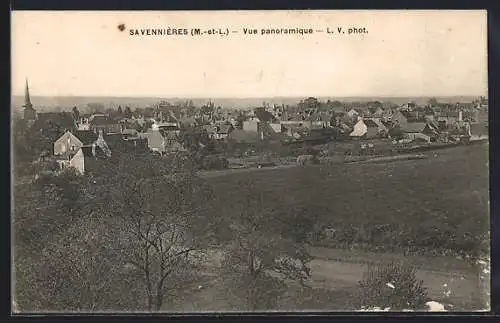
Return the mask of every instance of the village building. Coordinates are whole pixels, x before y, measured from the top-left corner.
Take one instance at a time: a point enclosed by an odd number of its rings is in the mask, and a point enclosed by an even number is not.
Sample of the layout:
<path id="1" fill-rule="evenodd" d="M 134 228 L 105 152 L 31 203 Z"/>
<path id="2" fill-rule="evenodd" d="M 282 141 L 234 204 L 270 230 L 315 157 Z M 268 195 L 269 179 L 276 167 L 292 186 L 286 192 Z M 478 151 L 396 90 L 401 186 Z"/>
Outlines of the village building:
<path id="1" fill-rule="evenodd" d="M 259 132 L 259 129 L 260 119 L 254 116 L 252 116 L 247 120 L 243 121 L 242 125 L 243 125 L 242 129 L 245 131 L 254 132 Z"/>
<path id="2" fill-rule="evenodd" d="M 409 102 L 400 106 L 399 111 L 405 111 L 409 112 L 413 111 L 417 107 L 415 103 L 413 102 Z"/>
<path id="3" fill-rule="evenodd" d="M 37 113 L 37 119 L 35 122 L 34 127 L 38 127 L 42 128 L 48 125 L 50 125 L 58 129 L 63 131 L 68 130 L 76 130 L 77 126 L 73 118 L 72 113 L 68 112 L 45 112 L 43 113 Z"/>
<path id="4" fill-rule="evenodd" d="M 368 118 L 366 119 L 362 119 L 361 122 L 364 122 L 367 128 L 366 137 L 369 138 L 375 138 L 383 136 L 388 133 L 388 128 L 383 124 L 379 118 Z"/>
<path id="5" fill-rule="evenodd" d="M 54 148 L 53 146 L 54 155 L 62 155 L 67 153 L 68 152 L 75 152 L 79 150 L 84 145 L 82 141 L 75 136 L 72 132 L 68 131 L 67 131 L 59 138 L 54 142 Z"/>
<path id="6" fill-rule="evenodd" d="M 87 166 L 87 162 L 91 159 L 111 157 L 111 152 L 103 137 L 102 131 L 97 135 L 91 131 L 78 131 L 74 134 L 68 130 L 59 138 L 54 143 L 54 157 L 61 170 L 71 167 L 75 168 L 78 173 L 83 175 L 86 171 Z"/>
<path id="7" fill-rule="evenodd" d="M 77 130 L 82 131 L 90 131 L 90 125 L 89 120 L 91 115 L 89 114 L 83 114 L 85 115 L 80 115 L 79 119 L 76 121 L 77 125 Z"/>
<path id="8" fill-rule="evenodd" d="M 88 120 L 89 125 L 88 129 L 98 134 L 101 130 L 104 134 L 111 133 L 116 133 L 121 131 L 121 127 L 120 124 L 111 118 L 106 114 L 93 114 Z"/>
<path id="9" fill-rule="evenodd" d="M 315 128 L 316 129 L 321 128 L 325 128 L 330 127 L 331 115 L 325 112 L 314 112 L 316 113 L 312 113 L 308 119 L 311 123 L 311 128 Z"/>
<path id="10" fill-rule="evenodd" d="M 437 119 L 441 129 L 445 129 L 453 127 L 456 123 L 464 121 L 463 120 L 463 114 L 462 110 L 458 110 L 460 111 L 448 111 L 440 114 Z"/>
<path id="11" fill-rule="evenodd" d="M 344 117 L 346 115 L 346 111 L 344 107 L 342 106 L 337 106 L 329 108 L 329 110 L 333 116 Z"/>
<path id="12" fill-rule="evenodd" d="M 384 109 L 381 108 L 383 107 L 379 107 L 375 108 L 373 111 L 369 111 L 371 112 L 371 116 L 377 118 L 381 118 L 384 114 L 385 113 Z"/>
<path id="13" fill-rule="evenodd" d="M 80 148 L 89 147 L 95 151 L 97 146 L 107 157 L 111 157 L 111 151 L 105 140 L 103 136 L 103 132 L 101 130 L 98 135 L 90 131 L 76 131 L 75 134 L 70 131 L 66 131 L 65 133 L 54 142 L 54 155 L 56 156 L 65 155 L 69 153 L 76 153 Z"/>
<path id="14" fill-rule="evenodd" d="M 180 142 L 179 134 L 175 131 L 155 130 L 154 128 L 147 136 L 147 143 L 148 147 L 151 151 L 156 152 L 162 155 L 171 153 L 184 151 L 186 150 Z"/>
<path id="15" fill-rule="evenodd" d="M 127 129 L 126 133 L 118 133 L 108 134 L 104 136 L 104 138 L 110 149 L 114 153 L 119 154 L 124 153 L 128 153 L 141 154 L 147 152 L 148 150 L 147 138 L 146 138 L 133 129 Z"/>
<path id="16" fill-rule="evenodd" d="M 360 114 L 361 113 L 356 110 L 357 109 L 352 108 L 346 113 L 349 118 L 355 118 L 359 116 Z"/>
<path id="17" fill-rule="evenodd" d="M 282 127 L 284 127 L 284 132 L 287 136 L 292 137 L 296 139 L 299 139 L 308 135 L 310 128 L 304 127 L 303 125 L 297 124 L 288 124 Z"/>
<path id="18" fill-rule="evenodd" d="M 412 122 L 423 122 L 425 117 L 425 113 L 424 111 L 420 111 L 416 109 L 415 110 L 407 111 L 400 111 L 401 114 L 406 118 L 407 122 L 411 123 Z"/>
<path id="19" fill-rule="evenodd" d="M 83 175 L 85 172 L 85 157 L 81 147 L 75 150 L 66 151 L 63 153 L 56 156 L 55 155 L 55 159 L 59 166 L 60 170 L 66 169 L 72 167 L 80 174 Z"/>
<path id="20" fill-rule="evenodd" d="M 426 111 L 424 114 L 424 121 L 427 122 L 432 122 L 436 120 L 435 113 L 432 111 Z"/>
<path id="21" fill-rule="evenodd" d="M 424 122 L 410 122 L 400 128 L 404 135 L 404 138 L 412 141 L 417 140 L 421 140 L 427 142 L 431 142 L 431 138 L 430 135 L 424 133 L 429 126 Z"/>
<path id="22" fill-rule="evenodd" d="M 280 123 L 279 122 L 277 123 L 271 123 L 269 124 L 272 129 L 275 133 L 279 133 L 283 132 L 283 130 L 284 126 Z"/>
<path id="23" fill-rule="evenodd" d="M 215 135 L 214 139 L 218 140 L 222 140 L 226 138 L 234 129 L 234 127 L 230 124 L 222 124 L 220 125 L 216 125 L 215 128 Z"/>
<path id="24" fill-rule="evenodd" d="M 207 125 L 203 126 L 203 129 L 207 131 L 209 138 L 215 140 L 222 140 L 226 138 L 234 129 L 234 127 L 230 124 L 220 124 L 216 125 Z"/>
<path id="25" fill-rule="evenodd" d="M 156 131 L 160 131 L 175 132 L 175 134 L 179 136 L 181 124 L 171 111 L 167 110 L 166 112 L 160 111 L 157 115 L 153 120 L 153 124 L 151 126 L 151 130 Z"/>
<path id="26" fill-rule="evenodd" d="M 362 117 L 358 117 L 358 121 L 357 122 L 354 126 L 352 132 L 350 133 L 350 137 L 353 138 L 360 138 L 364 137 L 367 133 L 368 129 L 367 125 L 365 124 Z"/>
<path id="27" fill-rule="evenodd" d="M 394 126 L 403 127 L 405 127 L 408 122 L 408 121 L 404 114 L 400 111 L 397 111 L 393 112 L 389 120 Z"/>

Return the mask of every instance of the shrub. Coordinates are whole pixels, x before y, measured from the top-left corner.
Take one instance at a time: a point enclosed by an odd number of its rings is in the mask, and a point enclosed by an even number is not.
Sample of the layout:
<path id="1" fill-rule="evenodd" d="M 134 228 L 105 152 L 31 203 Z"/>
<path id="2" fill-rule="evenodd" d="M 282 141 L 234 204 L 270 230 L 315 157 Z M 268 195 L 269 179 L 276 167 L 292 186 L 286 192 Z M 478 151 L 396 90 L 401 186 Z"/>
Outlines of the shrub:
<path id="1" fill-rule="evenodd" d="M 416 279 L 416 270 L 412 267 L 406 265 L 395 263 L 369 268 L 364 277 L 358 284 L 358 292 L 355 302 L 356 308 L 367 307 L 371 308 L 373 307 L 390 308 L 394 311 L 411 308 L 416 310 L 425 309 L 425 305 L 427 301 L 427 293 L 423 286 L 423 281 Z"/>
<path id="2" fill-rule="evenodd" d="M 317 158 L 313 155 L 301 155 L 297 157 L 296 161 L 297 165 L 301 166 L 313 164 L 319 163 L 318 162 Z"/>
<path id="3" fill-rule="evenodd" d="M 55 171 L 59 169 L 59 165 L 55 159 L 45 159 L 47 160 L 42 160 L 36 161 L 32 163 L 33 171 L 34 174 L 39 173 L 47 171 Z"/>
<path id="4" fill-rule="evenodd" d="M 311 155 L 315 156 L 319 154 L 319 151 L 316 149 L 310 146 L 303 146 L 301 147 L 295 147 L 295 149 L 293 149 L 293 155 L 297 156 L 304 155 Z"/>

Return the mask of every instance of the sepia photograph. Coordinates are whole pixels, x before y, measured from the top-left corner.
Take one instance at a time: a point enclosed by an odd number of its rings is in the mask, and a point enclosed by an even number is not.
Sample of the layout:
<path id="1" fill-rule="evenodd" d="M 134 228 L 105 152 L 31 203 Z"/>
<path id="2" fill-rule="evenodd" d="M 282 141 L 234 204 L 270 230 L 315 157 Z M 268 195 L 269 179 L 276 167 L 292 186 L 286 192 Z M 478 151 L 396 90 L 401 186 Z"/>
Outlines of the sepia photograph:
<path id="1" fill-rule="evenodd" d="M 11 283 L 12 314 L 159 313 L 458 312 L 490 312 L 490 240 L 487 12 L 481 10 L 130 11 L 11 11 Z"/>

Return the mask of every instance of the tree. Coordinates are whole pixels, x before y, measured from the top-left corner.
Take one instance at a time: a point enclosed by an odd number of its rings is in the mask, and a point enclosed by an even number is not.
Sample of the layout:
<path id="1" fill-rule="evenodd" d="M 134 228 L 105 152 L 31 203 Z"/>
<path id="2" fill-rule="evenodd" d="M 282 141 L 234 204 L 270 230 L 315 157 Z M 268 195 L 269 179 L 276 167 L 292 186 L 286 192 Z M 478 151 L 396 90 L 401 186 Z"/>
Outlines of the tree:
<path id="1" fill-rule="evenodd" d="M 14 161 L 13 165 L 16 169 L 15 174 L 19 174 L 26 166 L 24 162 L 31 162 L 36 155 L 31 144 L 29 140 L 29 135 L 30 131 L 24 119 L 18 118 L 14 118 L 13 122 L 12 131 L 13 129 L 12 138 L 13 149 L 12 149 Z"/>
<path id="2" fill-rule="evenodd" d="M 314 110 L 318 108 L 319 104 L 319 102 L 317 98 L 313 97 L 310 97 L 305 100 L 304 99 L 304 104 L 306 108 L 310 110 Z"/>
<path id="3" fill-rule="evenodd" d="M 123 111 L 121 105 L 119 105 L 117 109 L 117 113 L 121 115 L 123 114 Z"/>
<path id="4" fill-rule="evenodd" d="M 106 219 L 95 213 L 86 214 L 82 212 L 81 217 L 75 218 L 72 224 L 64 230 L 57 230 L 38 256 L 36 260 L 16 262 L 16 293 L 20 301 L 21 309 L 28 311 L 87 311 L 91 312 L 109 310 L 123 310 L 133 308 L 140 308 L 140 301 L 141 295 L 135 295 L 137 282 L 134 278 L 124 272 L 120 241 L 116 239 L 117 231 L 111 223 L 106 223 Z"/>
<path id="5" fill-rule="evenodd" d="M 41 190 L 49 188 L 56 190 L 58 194 L 61 204 L 67 214 L 70 214 L 80 206 L 79 201 L 87 178 L 80 176 L 74 168 L 66 168 L 58 174 L 49 174 L 40 177 L 35 181 L 35 185 Z"/>
<path id="6" fill-rule="evenodd" d="M 481 96 L 479 100 L 480 104 L 483 105 L 488 105 L 488 100 L 485 96 Z"/>
<path id="7" fill-rule="evenodd" d="M 428 101 L 428 105 L 431 105 L 429 106 L 434 107 L 438 106 L 439 103 L 438 103 L 437 99 L 433 97 L 434 98 L 430 98 Z"/>
<path id="8" fill-rule="evenodd" d="M 16 300 L 22 309 L 28 311 L 54 309 L 65 310 L 64 304 L 58 303 L 50 303 L 51 296 L 47 296 L 50 290 L 54 290 L 54 286 L 48 285 L 54 281 L 39 265 L 47 263 L 56 263 L 62 259 L 52 253 L 46 253 L 42 251 L 53 243 L 63 246 L 57 239 L 59 234 L 66 232 L 85 212 L 80 212 L 85 205 L 84 192 L 87 184 L 84 178 L 75 174 L 70 168 L 57 175 L 47 174 L 38 178 L 33 184 L 16 184 L 14 192 L 13 226 L 15 277 L 15 288 L 14 292 Z"/>
<path id="9" fill-rule="evenodd" d="M 144 172 L 133 173 L 120 171 L 116 182 L 110 189 L 110 201 L 114 202 L 108 204 L 107 213 L 115 220 L 123 241 L 127 241 L 127 245 L 122 252 L 125 256 L 128 263 L 133 265 L 142 282 L 142 286 L 145 291 L 147 302 L 147 309 L 157 311 L 161 310 L 166 300 L 193 280 L 196 276 L 196 261 L 193 252 L 204 248 L 204 243 L 211 238 L 210 232 L 205 225 L 211 221 L 205 218 L 210 208 L 211 191 L 203 182 L 195 177 L 192 172 L 171 173 L 160 176 L 144 176 Z"/>
<path id="10" fill-rule="evenodd" d="M 310 275 L 310 270 L 307 265 L 311 258 L 305 249 L 303 244 L 285 229 L 285 223 L 290 220 L 289 214 L 276 214 L 275 205 L 277 198 L 261 191 L 251 181 L 242 183 L 247 189 L 247 196 L 238 204 L 240 208 L 231 212 L 234 216 L 228 218 L 228 230 L 230 234 L 227 238 L 222 272 L 228 285 L 228 292 L 233 294 L 229 298 L 242 300 L 245 308 L 250 311 L 269 309 L 276 309 L 280 297 L 286 290 L 286 282 L 292 282 L 299 283 L 303 288 Z"/>
<path id="11" fill-rule="evenodd" d="M 103 104 L 99 103 L 88 103 L 87 105 L 90 110 L 91 113 L 98 114 L 103 113 L 105 110 L 105 108 Z"/>
<path id="12" fill-rule="evenodd" d="M 194 152 L 198 152 L 208 145 L 211 140 L 208 135 L 207 131 L 198 127 L 190 127 L 186 126 L 181 129 L 180 134 L 180 141 L 183 145 L 185 147 L 189 150 Z"/>
<path id="13" fill-rule="evenodd" d="M 124 114 L 126 118 L 131 118 L 132 116 L 132 112 L 130 107 L 128 106 L 127 105 L 124 111 Z"/>
<path id="14" fill-rule="evenodd" d="M 77 107 L 78 106 L 74 106 L 72 110 L 72 115 L 74 120 L 79 120 L 80 116 L 80 113 Z"/>
<path id="15" fill-rule="evenodd" d="M 331 102 L 328 102 L 328 106 L 331 107 L 343 107 L 343 103 L 337 100 L 332 101 L 328 100 Z"/>
<path id="16" fill-rule="evenodd" d="M 215 110 L 214 105 L 212 102 L 209 102 L 201 107 L 201 110 L 202 114 L 210 116 L 212 116 Z"/>

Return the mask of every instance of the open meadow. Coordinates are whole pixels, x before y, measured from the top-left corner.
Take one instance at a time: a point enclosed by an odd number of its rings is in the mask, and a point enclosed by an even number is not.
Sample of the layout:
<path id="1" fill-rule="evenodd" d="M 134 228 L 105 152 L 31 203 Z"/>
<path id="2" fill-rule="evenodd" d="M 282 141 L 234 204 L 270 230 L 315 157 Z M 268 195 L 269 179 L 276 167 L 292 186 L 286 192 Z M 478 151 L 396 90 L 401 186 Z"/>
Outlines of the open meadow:
<path id="1" fill-rule="evenodd" d="M 488 189 L 488 154 L 486 145 L 474 145 L 427 152 L 430 158 L 379 164 L 358 164 L 280 168 L 246 172 L 233 172 L 208 178 L 217 193 L 217 197 L 226 203 L 219 203 L 222 212 L 238 212 L 245 197 L 241 184 L 251 179 L 265 195 L 273 197 L 266 200 L 274 213 L 287 212 L 287 208 L 300 209 L 333 232 L 332 236 L 311 241 L 311 279 L 308 284 L 312 289 L 301 290 L 297 295 L 292 285 L 281 300 L 279 310 L 352 310 L 350 301 L 358 283 L 370 264 L 383 264 L 396 260 L 411 264 L 417 271 L 417 276 L 434 299 L 450 305 L 455 310 L 482 309 L 484 290 L 480 283 L 480 270 L 468 260 L 479 253 L 487 252 L 488 244 L 484 240 L 489 230 Z M 238 309 L 230 306 L 223 287 L 209 277 L 217 277 L 215 266 L 205 282 L 189 298 L 178 301 L 170 310 L 190 310 L 213 311 L 219 302 L 223 310 Z"/>
<path id="2" fill-rule="evenodd" d="M 266 199 L 272 209 L 278 212 L 285 212 L 292 208 L 299 209 L 333 232 L 329 239 L 322 239 L 322 243 L 333 242 L 335 247 L 363 246 L 367 248 L 389 250 L 396 247 L 406 251 L 420 253 L 424 250 L 434 253 L 466 256 L 472 254 L 477 255 L 484 246 L 482 242 L 489 230 L 488 145 L 472 145 L 426 152 L 429 158 L 376 164 L 365 164 L 361 163 L 327 166 L 319 165 L 247 172 L 234 172 L 227 175 L 210 178 L 209 182 L 213 185 L 219 199 L 226 202 L 220 204 L 224 212 L 235 212 L 245 197 L 240 184 L 251 179 L 266 196 L 274 197 Z"/>

